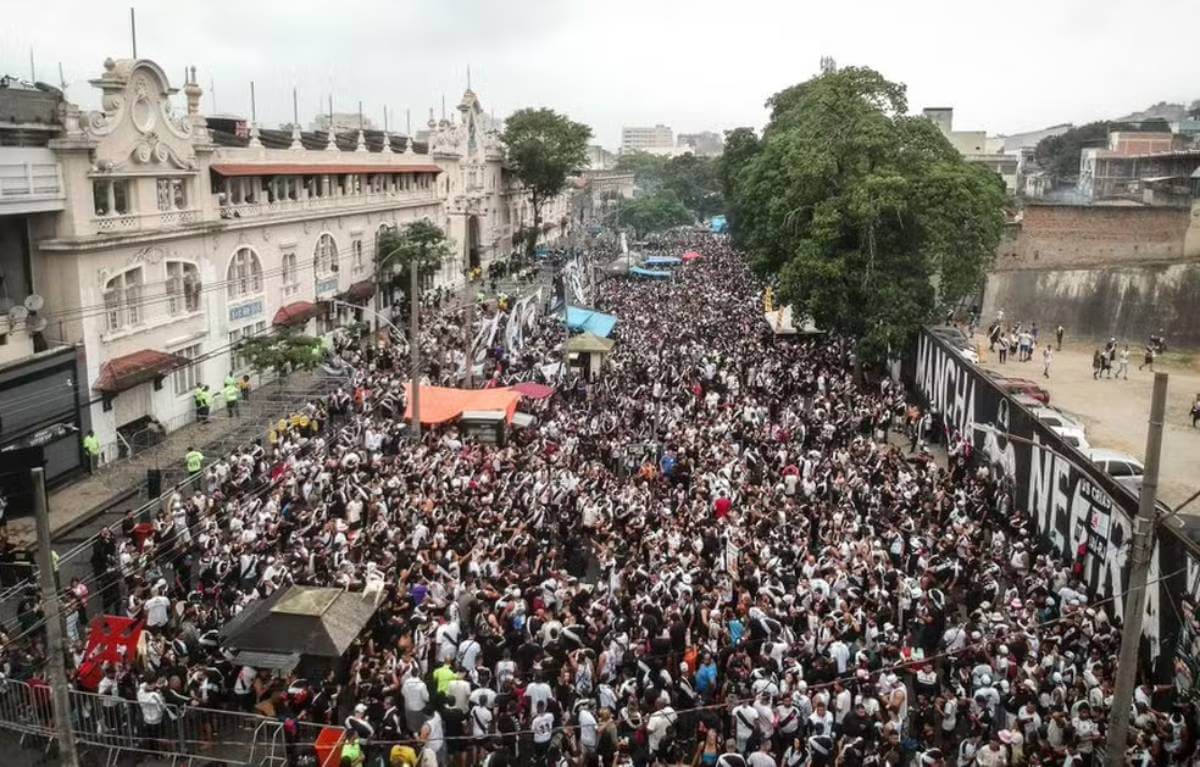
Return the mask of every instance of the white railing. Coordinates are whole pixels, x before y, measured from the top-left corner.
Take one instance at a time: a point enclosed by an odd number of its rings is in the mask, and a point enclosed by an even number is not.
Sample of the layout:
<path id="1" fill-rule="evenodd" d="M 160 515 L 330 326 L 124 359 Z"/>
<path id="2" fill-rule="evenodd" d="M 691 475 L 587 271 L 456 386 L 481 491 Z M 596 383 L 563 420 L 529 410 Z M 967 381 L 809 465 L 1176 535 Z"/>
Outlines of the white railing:
<path id="1" fill-rule="evenodd" d="M 61 172 L 61 168 L 50 150 L 42 148 L 0 148 L 0 205 L 13 205 L 30 202 L 65 201 Z"/>
<path id="2" fill-rule="evenodd" d="M 97 233 L 114 233 L 140 231 L 146 229 L 170 229 L 195 223 L 201 220 L 201 212 L 197 209 L 185 209 L 183 210 L 161 211 L 139 214 L 128 213 L 94 217 L 92 221 Z"/>
<path id="3" fill-rule="evenodd" d="M 391 203 L 431 203 L 436 201 L 433 189 L 399 192 L 366 192 L 346 195 L 317 197 L 292 200 L 286 199 L 270 202 L 253 202 L 218 205 L 221 218 L 242 218 L 272 215 L 285 215 L 317 210 L 326 210 L 357 207 Z"/>

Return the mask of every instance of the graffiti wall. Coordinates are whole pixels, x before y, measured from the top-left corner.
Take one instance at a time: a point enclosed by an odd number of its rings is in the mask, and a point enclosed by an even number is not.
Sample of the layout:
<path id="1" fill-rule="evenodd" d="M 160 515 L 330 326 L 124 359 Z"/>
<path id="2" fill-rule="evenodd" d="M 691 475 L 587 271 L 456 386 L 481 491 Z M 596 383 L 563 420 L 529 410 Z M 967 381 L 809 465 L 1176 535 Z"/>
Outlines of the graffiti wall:
<path id="1" fill-rule="evenodd" d="M 977 460 L 988 462 L 996 473 L 1011 482 L 1014 503 L 1036 521 L 1042 547 L 1069 561 L 1081 561 L 1088 590 L 1096 601 L 1123 594 L 1129 573 L 1128 560 L 1138 502 L 1134 496 L 1042 424 L 978 368 L 932 334 L 922 330 L 913 356 L 904 362 L 904 375 L 911 387 L 933 411 L 950 435 L 970 435 Z M 1190 611 L 1183 603 L 1190 582 L 1196 585 L 1195 597 L 1200 597 L 1200 562 L 1190 557 L 1172 531 L 1160 527 L 1154 547 L 1143 627 L 1143 659 L 1153 664 L 1155 677 L 1166 682 L 1173 673 L 1176 654 L 1200 645 L 1191 629 Z M 1110 613 L 1123 618 L 1124 600 L 1112 600 Z M 1189 569 L 1198 573 L 1195 579 L 1186 578 Z"/>

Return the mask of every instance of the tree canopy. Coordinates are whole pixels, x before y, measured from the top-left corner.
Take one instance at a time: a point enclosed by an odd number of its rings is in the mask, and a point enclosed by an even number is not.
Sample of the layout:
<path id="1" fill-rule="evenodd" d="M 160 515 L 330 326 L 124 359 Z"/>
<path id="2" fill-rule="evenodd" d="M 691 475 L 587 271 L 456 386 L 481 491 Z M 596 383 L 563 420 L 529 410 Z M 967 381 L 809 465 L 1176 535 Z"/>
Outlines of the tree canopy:
<path id="1" fill-rule="evenodd" d="M 291 372 L 301 369 L 313 369 L 322 359 L 322 347 L 320 339 L 300 333 L 291 327 L 281 327 L 271 334 L 262 334 L 251 336 L 240 341 L 237 353 L 247 360 L 250 367 L 261 376 L 269 372 L 273 373 L 281 380 Z"/>
<path id="2" fill-rule="evenodd" d="M 418 276 L 425 276 L 436 272 L 445 260 L 454 254 L 453 244 L 444 231 L 428 219 L 416 219 L 397 229 L 388 229 L 379 235 L 376 251 L 377 271 L 383 279 L 389 280 L 406 292 L 410 289 L 411 281 L 410 269 L 415 265 L 418 270 Z M 409 302 L 404 302 L 400 310 L 407 315 Z"/>
<path id="3" fill-rule="evenodd" d="M 542 208 L 545 202 L 560 193 L 565 188 L 567 177 L 585 167 L 587 158 L 587 144 L 592 135 L 590 128 L 550 109 L 544 108 L 536 109 L 526 108 L 514 112 L 506 121 L 503 139 L 507 147 L 507 156 L 513 172 L 529 191 L 534 220 L 530 235 L 526 239 L 527 252 L 531 257 L 536 246 L 536 239 L 542 223 Z"/>
<path id="4" fill-rule="evenodd" d="M 693 216 L 677 197 L 670 190 L 660 190 L 650 194 L 645 194 L 621 202 L 617 214 L 618 222 L 623 226 L 630 227 L 640 236 L 693 222 Z"/>
<path id="5" fill-rule="evenodd" d="M 780 300 L 813 317 L 819 327 L 856 336 L 863 358 L 881 360 L 889 348 L 899 349 L 917 327 L 979 288 L 1002 232 L 1005 195 L 1002 180 L 987 169 L 966 163 L 930 120 L 907 116 L 905 88 L 868 68 L 844 68 L 783 90 L 768 101 L 772 116 L 759 141 L 747 129 L 731 132 L 720 171 L 732 213 L 733 234 L 760 272 L 778 278 Z"/>
<path id="6" fill-rule="evenodd" d="M 633 151 L 621 154 L 617 161 L 616 170 L 635 173 L 635 184 L 641 194 L 653 195 L 661 191 L 667 191 L 698 219 L 705 219 L 725 209 L 718 160 L 689 153 L 667 158 L 641 151 Z"/>

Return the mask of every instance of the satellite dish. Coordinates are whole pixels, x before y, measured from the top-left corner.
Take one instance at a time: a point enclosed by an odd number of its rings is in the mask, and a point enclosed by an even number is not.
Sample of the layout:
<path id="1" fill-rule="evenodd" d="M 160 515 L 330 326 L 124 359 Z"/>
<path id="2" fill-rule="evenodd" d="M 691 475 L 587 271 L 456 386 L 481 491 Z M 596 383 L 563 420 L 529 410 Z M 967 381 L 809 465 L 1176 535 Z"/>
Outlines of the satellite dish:
<path id="1" fill-rule="evenodd" d="M 10 320 L 14 323 L 18 323 L 24 321 L 30 312 L 22 305 L 14 305 L 9 311 Z"/>
<path id="2" fill-rule="evenodd" d="M 48 327 L 48 320 L 44 317 L 40 316 L 36 316 L 32 321 L 30 332 L 35 333 L 43 332 Z"/>
<path id="3" fill-rule="evenodd" d="M 26 297 L 24 301 L 25 308 L 32 312 L 39 312 L 43 307 L 45 302 L 43 297 L 41 295 L 34 293 Z"/>

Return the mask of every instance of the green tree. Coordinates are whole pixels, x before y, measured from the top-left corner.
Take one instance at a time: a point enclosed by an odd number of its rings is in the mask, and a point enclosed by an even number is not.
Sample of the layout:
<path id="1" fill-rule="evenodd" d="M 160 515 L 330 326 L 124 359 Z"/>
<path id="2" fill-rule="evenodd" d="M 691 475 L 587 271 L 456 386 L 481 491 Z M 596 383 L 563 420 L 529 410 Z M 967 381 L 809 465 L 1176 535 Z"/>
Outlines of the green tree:
<path id="1" fill-rule="evenodd" d="M 690 152 L 670 159 L 664 164 L 662 188 L 674 194 L 683 205 L 699 219 L 705 219 L 724 210 L 724 203 L 717 159 L 707 157 L 698 157 Z"/>
<path id="2" fill-rule="evenodd" d="M 629 200 L 622 201 L 617 212 L 618 223 L 632 228 L 639 237 L 654 232 L 662 231 L 675 226 L 690 224 L 694 220 L 692 214 L 671 192 L 663 190 L 652 194 L 639 196 Z"/>
<path id="3" fill-rule="evenodd" d="M 635 185 L 639 192 L 647 194 L 652 194 L 660 188 L 662 184 L 666 162 L 666 158 L 639 150 L 623 152 L 617 158 L 615 170 L 625 173 L 633 172 Z"/>
<path id="4" fill-rule="evenodd" d="M 882 361 L 888 349 L 900 349 L 917 327 L 979 288 L 1003 229 L 1004 188 L 1000 178 L 986 169 L 965 163 L 932 122 L 908 115 L 904 86 L 890 82 L 869 68 L 847 68 L 822 75 L 776 94 L 768 103 L 773 115 L 759 142 L 741 132 L 727 149 L 739 155 L 721 165 L 737 239 L 760 272 L 779 277 L 779 299 L 811 317 L 822 327 L 858 338 L 860 359 Z"/>
<path id="5" fill-rule="evenodd" d="M 280 382 L 293 371 L 313 369 L 323 359 L 321 339 L 301 333 L 290 327 L 279 327 L 275 333 L 256 335 L 242 340 L 238 347 L 238 353 L 247 360 L 251 368 L 261 377 L 268 372 L 273 373 Z"/>
<path id="6" fill-rule="evenodd" d="M 406 224 L 401 229 L 390 229 L 380 234 L 377 243 L 376 269 L 381 281 L 389 280 L 407 293 L 411 285 L 410 270 L 414 264 L 418 270 L 418 278 L 435 273 L 444 261 L 453 254 L 453 244 L 444 231 L 427 219 L 418 219 Z M 407 312 L 409 302 L 403 302 L 402 311 Z"/>
<path id="7" fill-rule="evenodd" d="M 753 128 L 747 127 L 739 127 L 725 133 L 724 150 L 717 164 L 717 171 L 722 190 L 727 221 L 732 228 L 736 239 L 738 228 L 734 225 L 739 216 L 736 206 L 738 198 L 738 184 L 739 174 L 748 167 L 761 149 L 761 144 Z"/>
<path id="8" fill-rule="evenodd" d="M 506 120 L 503 138 L 507 148 L 507 156 L 515 175 L 524 185 L 529 194 L 534 220 L 532 229 L 526 240 L 526 250 L 529 257 L 533 256 L 542 222 L 542 208 L 546 201 L 557 195 L 565 188 L 567 177 L 586 165 L 588 142 L 593 133 L 589 127 L 547 108 L 535 109 L 527 108 L 516 111 Z"/>

